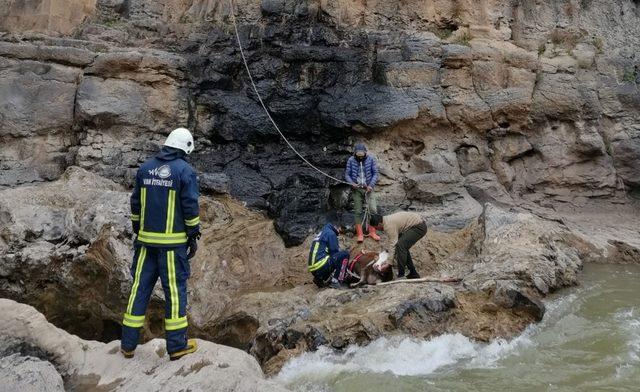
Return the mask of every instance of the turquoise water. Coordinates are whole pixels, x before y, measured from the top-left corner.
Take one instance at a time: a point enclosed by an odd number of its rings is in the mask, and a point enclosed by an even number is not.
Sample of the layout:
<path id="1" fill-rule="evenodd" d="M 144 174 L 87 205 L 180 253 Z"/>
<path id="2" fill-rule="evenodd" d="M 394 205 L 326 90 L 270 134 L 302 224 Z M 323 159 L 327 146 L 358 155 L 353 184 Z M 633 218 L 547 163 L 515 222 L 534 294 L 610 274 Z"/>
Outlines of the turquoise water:
<path id="1" fill-rule="evenodd" d="M 640 391 L 640 266 L 587 265 L 581 277 L 581 285 L 550 297 L 547 301 L 547 313 L 542 322 L 529 328 L 520 336 L 510 341 L 496 341 L 489 344 L 475 343 L 460 335 L 443 335 L 428 341 L 420 341 L 409 338 L 380 339 L 365 347 L 351 347 L 343 354 L 337 355 L 328 350 L 306 354 L 287 363 L 276 379 L 296 391 L 482 391 Z"/>

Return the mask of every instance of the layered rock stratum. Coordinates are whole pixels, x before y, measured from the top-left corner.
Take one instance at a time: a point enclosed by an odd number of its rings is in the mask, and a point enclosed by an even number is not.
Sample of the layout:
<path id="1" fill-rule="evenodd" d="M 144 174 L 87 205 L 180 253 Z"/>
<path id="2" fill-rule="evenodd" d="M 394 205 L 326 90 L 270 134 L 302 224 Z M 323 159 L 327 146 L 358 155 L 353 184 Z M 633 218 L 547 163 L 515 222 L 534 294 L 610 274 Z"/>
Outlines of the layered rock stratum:
<path id="1" fill-rule="evenodd" d="M 268 373 L 276 371 L 287 358 L 326 343 L 339 348 L 394 333 L 425 337 L 455 331 L 480 340 L 512 336 L 545 313 L 541 300 L 551 291 L 577 283 L 584 262 L 636 262 L 640 261 L 637 200 L 640 183 L 640 4 L 631 0 L 407 1 L 242 0 L 233 2 L 206 0 L 44 0 L 0 2 L 0 296 L 33 305 L 53 324 L 85 339 L 116 340 L 130 284 L 131 232 L 128 216 L 128 192 L 137 166 L 155 151 L 172 128 L 185 125 L 194 131 L 198 148 L 189 160 L 201 173 L 203 241 L 192 266 L 189 311 L 192 335 L 250 351 Z M 424 283 L 369 287 L 346 292 L 320 291 L 311 285 L 305 266 L 308 242 L 329 209 L 349 209 L 348 190 L 305 166 L 272 128 L 251 89 L 234 34 L 232 8 L 256 85 L 274 119 L 300 152 L 321 169 L 339 178 L 354 141 L 364 140 L 380 163 L 379 203 L 384 213 L 407 208 L 428 216 L 431 231 L 412 251 L 423 275 L 459 277 L 459 284 Z M 162 336 L 161 290 L 153 295 L 145 338 Z M 31 359 L 4 357 L 0 369 L 32 366 Z M 378 245 L 366 241 L 365 248 L 376 250 Z"/>

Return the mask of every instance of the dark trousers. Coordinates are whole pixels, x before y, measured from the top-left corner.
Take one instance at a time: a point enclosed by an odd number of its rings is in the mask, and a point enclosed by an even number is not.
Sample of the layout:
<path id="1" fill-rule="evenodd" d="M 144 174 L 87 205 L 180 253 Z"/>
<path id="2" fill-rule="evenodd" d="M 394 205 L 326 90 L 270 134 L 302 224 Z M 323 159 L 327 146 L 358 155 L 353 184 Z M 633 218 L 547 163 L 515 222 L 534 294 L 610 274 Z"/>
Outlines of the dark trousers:
<path id="1" fill-rule="evenodd" d="M 167 351 L 171 353 L 185 349 L 187 342 L 186 336 L 188 324 L 186 315 L 187 299 L 187 282 L 190 272 L 186 246 L 171 248 L 158 248 L 141 246 L 136 249 L 131 270 L 134 280 L 123 322 L 121 346 L 125 351 L 133 351 L 137 346 L 141 329 L 144 325 L 146 309 L 156 281 L 160 278 L 165 296 L 165 327 Z"/>
<path id="2" fill-rule="evenodd" d="M 368 195 L 365 189 L 358 188 L 352 191 L 352 195 L 354 203 L 355 224 L 363 224 L 363 227 L 367 228 L 370 222 L 363 222 L 362 217 L 363 212 L 363 208 L 367 208 L 366 203 L 368 198 L 369 214 L 377 213 L 377 206 L 376 195 L 372 190 Z"/>
<path id="3" fill-rule="evenodd" d="M 343 267 L 345 259 L 348 265 L 349 257 L 350 257 L 349 252 L 341 251 L 336 253 L 333 257 L 330 257 L 326 264 L 323 267 L 316 271 L 312 272 L 314 279 L 314 283 L 319 286 L 323 286 L 323 282 L 327 281 L 333 274 L 333 278 L 339 279 L 342 271 L 344 275 Z"/>
<path id="4" fill-rule="evenodd" d="M 410 248 L 419 240 L 427 234 L 427 226 L 423 221 L 423 223 L 409 228 L 401 233 L 396 244 L 395 250 L 398 267 L 398 276 L 405 276 L 405 267 L 407 268 L 410 274 L 416 274 L 417 272 L 415 269 L 410 252 Z"/>

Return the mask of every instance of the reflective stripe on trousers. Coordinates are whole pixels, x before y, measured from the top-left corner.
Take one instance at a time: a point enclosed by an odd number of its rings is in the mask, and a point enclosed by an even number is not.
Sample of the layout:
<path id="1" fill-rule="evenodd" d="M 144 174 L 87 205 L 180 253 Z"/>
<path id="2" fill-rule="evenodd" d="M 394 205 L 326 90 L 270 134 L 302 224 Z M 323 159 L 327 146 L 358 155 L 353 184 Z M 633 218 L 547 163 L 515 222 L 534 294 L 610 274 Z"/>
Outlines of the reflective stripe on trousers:
<path id="1" fill-rule="evenodd" d="M 187 281 L 189 274 L 186 246 L 171 248 L 157 248 L 142 246 L 136 250 L 132 267 L 133 284 L 126 311 L 123 318 L 123 326 L 122 347 L 128 351 L 135 349 L 138 342 L 140 330 L 144 325 L 145 315 L 150 297 L 159 276 L 161 280 L 165 296 L 165 326 L 168 352 L 176 352 L 186 347 L 186 330 L 188 323 L 186 314 L 187 300 Z"/>

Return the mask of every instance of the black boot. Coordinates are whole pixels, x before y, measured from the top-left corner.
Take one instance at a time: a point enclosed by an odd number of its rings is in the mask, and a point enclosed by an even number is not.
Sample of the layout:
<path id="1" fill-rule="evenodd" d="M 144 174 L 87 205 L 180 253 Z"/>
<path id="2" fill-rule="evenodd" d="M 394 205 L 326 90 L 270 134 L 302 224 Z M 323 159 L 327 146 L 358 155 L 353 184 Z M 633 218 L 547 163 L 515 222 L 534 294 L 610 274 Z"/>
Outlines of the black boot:
<path id="1" fill-rule="evenodd" d="M 326 284 L 323 280 L 316 276 L 313 277 L 313 282 L 318 288 L 322 288 L 326 286 Z"/>
<path id="2" fill-rule="evenodd" d="M 333 289 L 343 290 L 348 289 L 349 289 L 349 286 L 346 284 L 338 281 L 336 278 L 332 279 L 328 286 L 329 287 Z"/>
<path id="3" fill-rule="evenodd" d="M 404 278 L 405 276 L 405 271 L 404 266 L 402 266 L 398 265 L 397 271 L 397 275 L 396 279 Z"/>

